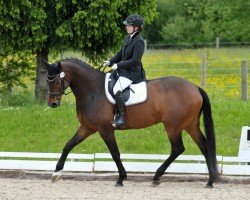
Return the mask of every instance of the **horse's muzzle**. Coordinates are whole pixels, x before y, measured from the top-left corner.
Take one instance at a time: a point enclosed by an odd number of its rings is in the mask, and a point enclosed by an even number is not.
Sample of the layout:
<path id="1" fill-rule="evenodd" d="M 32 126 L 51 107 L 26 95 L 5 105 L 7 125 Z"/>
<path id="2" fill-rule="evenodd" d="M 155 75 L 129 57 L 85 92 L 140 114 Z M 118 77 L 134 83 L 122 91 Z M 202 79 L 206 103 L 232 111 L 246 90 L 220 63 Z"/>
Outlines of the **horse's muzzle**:
<path id="1" fill-rule="evenodd" d="M 51 98 L 53 99 L 49 98 L 48 101 L 47 100 L 49 106 L 53 108 L 55 108 L 59 106 L 60 106 L 60 98 Z"/>

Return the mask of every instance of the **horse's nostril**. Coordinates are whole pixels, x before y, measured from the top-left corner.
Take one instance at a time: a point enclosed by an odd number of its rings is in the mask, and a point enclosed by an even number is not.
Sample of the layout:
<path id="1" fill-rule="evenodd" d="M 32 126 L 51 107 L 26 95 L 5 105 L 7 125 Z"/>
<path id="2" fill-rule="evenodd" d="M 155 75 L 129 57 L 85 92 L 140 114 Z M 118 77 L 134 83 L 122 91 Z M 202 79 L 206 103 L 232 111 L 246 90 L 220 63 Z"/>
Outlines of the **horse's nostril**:
<path id="1" fill-rule="evenodd" d="M 55 108 L 59 105 L 57 103 L 53 103 L 50 105 L 52 108 Z"/>

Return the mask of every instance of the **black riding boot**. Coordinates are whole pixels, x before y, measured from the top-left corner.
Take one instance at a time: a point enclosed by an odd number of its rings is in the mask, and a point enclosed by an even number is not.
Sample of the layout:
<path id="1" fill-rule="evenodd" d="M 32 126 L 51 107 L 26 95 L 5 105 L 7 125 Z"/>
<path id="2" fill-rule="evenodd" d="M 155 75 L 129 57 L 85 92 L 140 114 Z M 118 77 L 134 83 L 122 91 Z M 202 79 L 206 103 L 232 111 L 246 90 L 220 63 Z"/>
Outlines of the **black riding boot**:
<path id="1" fill-rule="evenodd" d="M 123 100 L 122 92 L 120 91 L 118 91 L 115 96 L 116 103 L 119 114 L 115 121 L 114 122 L 115 126 L 118 127 L 124 128 L 126 127 L 125 114 L 125 104 Z"/>

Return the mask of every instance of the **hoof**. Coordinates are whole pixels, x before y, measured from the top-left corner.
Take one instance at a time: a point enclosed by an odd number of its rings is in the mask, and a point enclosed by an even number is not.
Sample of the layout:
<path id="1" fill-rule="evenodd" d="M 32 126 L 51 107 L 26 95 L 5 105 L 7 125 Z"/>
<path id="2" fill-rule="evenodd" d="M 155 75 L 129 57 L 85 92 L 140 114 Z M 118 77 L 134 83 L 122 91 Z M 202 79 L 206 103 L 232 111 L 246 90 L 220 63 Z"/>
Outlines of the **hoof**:
<path id="1" fill-rule="evenodd" d="M 159 181 L 153 181 L 151 185 L 151 186 L 155 187 L 160 185 L 161 182 Z"/>
<path id="2" fill-rule="evenodd" d="M 61 175 L 60 171 L 56 172 L 53 173 L 51 182 L 53 183 L 59 181 L 61 179 Z"/>
<path id="3" fill-rule="evenodd" d="M 214 188 L 213 185 L 210 185 L 206 184 L 205 188 L 209 188 L 210 189 Z"/>
<path id="4" fill-rule="evenodd" d="M 123 183 L 120 183 L 116 182 L 115 187 L 123 187 L 124 186 Z"/>

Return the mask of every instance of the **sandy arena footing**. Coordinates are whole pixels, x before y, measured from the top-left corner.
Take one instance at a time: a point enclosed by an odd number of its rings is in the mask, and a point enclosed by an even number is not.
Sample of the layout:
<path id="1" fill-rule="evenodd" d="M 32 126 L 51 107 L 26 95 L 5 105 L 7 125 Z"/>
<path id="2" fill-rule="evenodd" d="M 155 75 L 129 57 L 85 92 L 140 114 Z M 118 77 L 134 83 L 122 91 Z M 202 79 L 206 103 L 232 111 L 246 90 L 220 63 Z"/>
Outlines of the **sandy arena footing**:
<path id="1" fill-rule="evenodd" d="M 88 173 L 63 173 L 61 180 L 55 183 L 51 183 L 51 178 L 52 172 L 25 171 L 13 170 L 7 170 L 3 171 L 0 171 L 0 200 L 25 199 L 25 200 L 42 199 L 113 199 L 133 199 L 137 200 L 152 199 L 195 199 L 199 200 L 208 199 L 224 199 L 228 200 L 233 199 L 250 199 L 250 177 L 233 177 L 235 176 L 228 177 L 222 176 L 220 182 L 214 183 L 214 189 L 209 189 L 204 187 L 208 178 L 206 175 L 195 175 L 179 174 L 177 175 L 167 174 L 162 177 L 160 186 L 152 187 L 151 182 L 154 174 L 138 174 L 128 173 L 128 179 L 124 183 L 124 187 L 114 187 L 115 181 L 118 177 L 118 173 Z"/>

